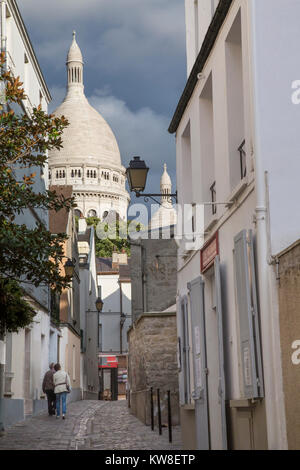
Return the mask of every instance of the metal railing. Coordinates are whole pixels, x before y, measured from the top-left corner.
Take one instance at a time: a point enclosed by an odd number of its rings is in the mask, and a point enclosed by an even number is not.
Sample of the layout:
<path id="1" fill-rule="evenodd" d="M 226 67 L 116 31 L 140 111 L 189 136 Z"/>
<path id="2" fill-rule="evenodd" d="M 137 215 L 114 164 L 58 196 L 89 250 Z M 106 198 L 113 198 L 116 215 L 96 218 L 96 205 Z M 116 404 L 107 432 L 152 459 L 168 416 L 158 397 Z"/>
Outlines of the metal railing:
<path id="1" fill-rule="evenodd" d="M 168 432 L 169 442 L 172 443 L 172 421 L 171 398 L 171 392 L 169 389 L 167 392 L 167 406 L 168 428 Z M 159 435 L 162 435 L 162 420 L 161 397 L 161 393 L 159 387 L 156 391 L 157 412 L 158 424 L 158 429 Z M 151 387 L 150 392 L 150 407 L 151 425 L 151 429 L 153 432 L 155 428 L 154 411 L 154 396 L 153 387 Z"/>

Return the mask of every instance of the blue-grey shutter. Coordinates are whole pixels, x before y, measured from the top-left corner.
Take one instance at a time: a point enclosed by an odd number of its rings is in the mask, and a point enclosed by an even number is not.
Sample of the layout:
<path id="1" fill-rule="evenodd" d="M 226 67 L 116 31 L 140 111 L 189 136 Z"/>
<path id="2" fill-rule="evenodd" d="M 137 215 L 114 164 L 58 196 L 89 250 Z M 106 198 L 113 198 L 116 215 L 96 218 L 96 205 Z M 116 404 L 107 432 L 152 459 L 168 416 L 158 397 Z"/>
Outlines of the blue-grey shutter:
<path id="1" fill-rule="evenodd" d="M 248 236 L 247 231 L 245 230 L 236 235 L 234 241 L 235 274 L 237 303 L 239 318 L 240 336 L 241 358 L 243 375 L 244 395 L 247 398 L 256 398 L 262 396 L 262 386 L 261 365 L 260 348 L 257 350 L 259 334 L 258 325 L 255 271 L 254 267 L 253 246 L 252 236 Z M 249 262 L 252 256 L 252 263 Z"/>
<path id="2" fill-rule="evenodd" d="M 256 276 L 256 271 L 254 249 L 254 243 L 252 229 L 249 232 L 249 252 L 250 264 L 251 288 L 252 300 L 253 322 L 254 341 L 256 357 L 257 380 L 258 388 L 258 397 L 264 397 L 263 369 L 262 364 L 261 344 L 260 331 L 260 325 L 258 309 L 257 287 Z"/>
<path id="3" fill-rule="evenodd" d="M 186 295 L 184 298 L 184 322 L 185 328 L 184 326 L 185 340 L 185 372 L 186 376 L 185 385 L 185 399 L 187 404 L 191 402 L 190 378 L 190 341 L 189 336 L 188 303 L 188 299 Z"/>
<path id="4" fill-rule="evenodd" d="M 188 312 L 188 305 L 187 298 L 186 296 L 180 299 L 179 306 L 180 312 L 178 325 L 179 327 L 180 349 L 181 367 L 181 376 L 179 382 L 179 386 L 180 404 L 182 405 L 186 404 L 190 402 L 190 375 L 189 352 Z"/>
<path id="5" fill-rule="evenodd" d="M 221 277 L 220 260 L 218 255 L 215 259 L 215 263 L 214 267 L 215 271 L 216 301 L 216 308 L 218 323 L 218 331 L 219 353 L 219 390 L 218 390 L 220 401 L 221 406 L 222 424 L 222 434 L 223 450 L 227 450 L 227 437 L 226 414 L 226 410 L 225 399 L 226 395 L 225 376 L 224 351 L 223 321 L 222 295 L 221 284 Z"/>
<path id="6" fill-rule="evenodd" d="M 198 450 L 209 450 L 210 446 L 209 428 L 208 407 L 207 371 L 206 343 L 205 322 L 204 297 L 204 281 L 200 278 L 198 278 L 187 285 L 190 292 L 191 318 L 192 328 L 193 355 L 194 371 L 194 383 L 195 389 L 192 395 L 195 401 L 196 438 Z"/>

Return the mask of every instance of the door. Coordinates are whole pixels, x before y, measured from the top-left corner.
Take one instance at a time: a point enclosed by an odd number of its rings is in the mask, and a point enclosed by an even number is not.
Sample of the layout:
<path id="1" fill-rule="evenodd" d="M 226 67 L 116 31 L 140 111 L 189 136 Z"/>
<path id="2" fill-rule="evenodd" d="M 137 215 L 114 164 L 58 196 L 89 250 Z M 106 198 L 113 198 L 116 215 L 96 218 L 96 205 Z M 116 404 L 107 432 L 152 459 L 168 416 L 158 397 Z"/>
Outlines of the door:
<path id="1" fill-rule="evenodd" d="M 218 391 L 219 397 L 219 401 L 221 406 L 222 428 L 222 434 L 223 450 L 227 450 L 227 436 L 226 417 L 225 394 L 225 379 L 224 356 L 224 346 L 223 323 L 222 293 L 221 290 L 221 279 L 220 260 L 218 255 L 215 259 L 214 267 L 215 271 L 215 278 L 216 300 L 216 308 L 218 324 L 218 332 L 219 354 L 219 387 Z"/>
<path id="2" fill-rule="evenodd" d="M 199 277 L 187 285 L 190 293 L 191 316 L 192 332 L 193 355 L 194 373 L 194 389 L 192 396 L 195 402 L 196 435 L 197 447 L 198 450 L 210 450 L 208 406 L 207 367 L 206 346 L 205 325 L 204 302 L 204 281 Z"/>

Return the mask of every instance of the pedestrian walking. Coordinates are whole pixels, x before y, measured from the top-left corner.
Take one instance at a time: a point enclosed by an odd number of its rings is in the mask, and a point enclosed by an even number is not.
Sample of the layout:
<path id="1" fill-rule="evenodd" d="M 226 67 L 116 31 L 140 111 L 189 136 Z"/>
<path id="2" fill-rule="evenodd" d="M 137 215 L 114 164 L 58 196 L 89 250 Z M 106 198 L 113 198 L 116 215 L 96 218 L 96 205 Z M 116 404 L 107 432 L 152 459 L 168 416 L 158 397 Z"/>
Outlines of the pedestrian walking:
<path id="1" fill-rule="evenodd" d="M 66 411 L 66 401 L 67 393 L 71 392 L 71 387 L 69 375 L 65 371 L 61 370 L 61 366 L 58 362 L 54 367 L 55 371 L 53 378 L 55 388 L 54 391 L 56 395 L 56 417 L 58 418 L 60 417 L 60 413 L 61 401 L 62 403 L 62 418 L 65 419 Z"/>
<path id="2" fill-rule="evenodd" d="M 47 397 L 48 405 L 48 412 L 49 416 L 55 415 L 56 401 L 56 396 L 54 392 L 54 385 L 53 376 L 55 372 L 54 367 L 54 363 L 49 364 L 49 370 L 45 373 L 42 386 L 43 393 L 46 393 Z"/>

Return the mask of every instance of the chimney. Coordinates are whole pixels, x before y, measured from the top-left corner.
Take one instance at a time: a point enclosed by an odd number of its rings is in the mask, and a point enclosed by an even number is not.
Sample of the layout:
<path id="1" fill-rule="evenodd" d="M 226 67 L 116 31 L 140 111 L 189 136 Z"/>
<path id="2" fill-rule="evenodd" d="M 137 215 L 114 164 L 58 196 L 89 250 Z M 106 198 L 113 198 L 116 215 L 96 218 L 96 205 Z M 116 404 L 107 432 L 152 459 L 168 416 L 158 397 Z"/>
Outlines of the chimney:
<path id="1" fill-rule="evenodd" d="M 82 215 L 79 219 L 78 224 L 78 233 L 84 234 L 85 233 L 87 228 L 87 224 L 85 219 Z"/>

